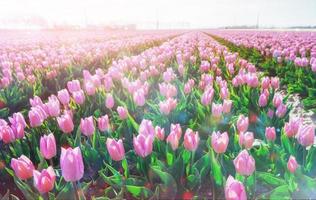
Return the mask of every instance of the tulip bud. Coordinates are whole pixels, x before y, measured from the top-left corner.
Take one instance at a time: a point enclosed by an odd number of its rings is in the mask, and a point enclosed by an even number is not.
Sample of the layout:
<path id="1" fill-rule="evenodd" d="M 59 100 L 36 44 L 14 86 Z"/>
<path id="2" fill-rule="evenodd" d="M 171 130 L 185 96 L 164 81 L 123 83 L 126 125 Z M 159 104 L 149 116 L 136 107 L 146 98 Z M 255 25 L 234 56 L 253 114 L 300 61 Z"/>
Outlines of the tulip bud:
<path id="1" fill-rule="evenodd" d="M 112 109 L 114 105 L 114 99 L 112 95 L 112 94 L 109 93 L 108 95 L 107 93 L 106 100 L 105 104 L 108 109 Z"/>
<path id="2" fill-rule="evenodd" d="M 147 136 L 142 134 L 139 134 L 136 138 L 134 135 L 133 142 L 134 149 L 136 154 L 144 158 L 150 154 L 151 154 L 153 147 L 153 138 L 151 136 Z"/>
<path id="3" fill-rule="evenodd" d="M 179 144 L 179 140 L 180 138 L 178 137 L 176 132 L 175 131 L 171 131 L 173 132 L 170 132 L 166 140 L 168 144 L 169 143 L 171 146 L 171 147 L 174 151 L 178 148 Z"/>
<path id="4" fill-rule="evenodd" d="M 265 107 L 267 105 L 268 101 L 268 100 L 267 96 L 263 93 L 262 93 L 259 98 L 259 102 L 258 103 L 260 107 Z"/>
<path id="5" fill-rule="evenodd" d="M 16 176 L 22 180 L 26 180 L 32 177 L 33 175 L 34 166 L 30 159 L 23 155 L 17 159 L 13 158 L 11 161 L 11 167 L 14 171 Z"/>
<path id="6" fill-rule="evenodd" d="M 75 102 L 76 103 L 80 105 L 81 105 L 83 104 L 85 100 L 85 96 L 83 90 L 79 89 L 81 90 L 75 91 L 72 93 L 72 96 Z"/>
<path id="7" fill-rule="evenodd" d="M 247 196 L 246 191 L 244 186 L 240 181 L 236 180 L 230 175 L 229 176 L 226 182 L 225 189 L 225 196 L 226 200 L 247 200 Z"/>
<path id="8" fill-rule="evenodd" d="M 158 139 L 162 141 L 163 140 L 164 140 L 165 135 L 164 128 L 162 128 L 158 126 L 156 126 L 155 129 L 155 135 Z"/>
<path id="9" fill-rule="evenodd" d="M 149 120 L 143 119 L 139 127 L 139 134 L 142 134 L 148 136 L 148 135 L 152 137 L 156 136 L 155 135 L 155 130 L 153 126 L 151 121 Z"/>
<path id="10" fill-rule="evenodd" d="M 108 115 L 103 115 L 105 116 L 100 116 L 102 117 L 98 118 L 98 126 L 99 130 L 103 132 L 106 131 L 110 130 L 110 124 L 109 120 Z"/>
<path id="11" fill-rule="evenodd" d="M 294 156 L 291 155 L 289 158 L 287 165 L 288 170 L 292 173 L 294 173 L 296 170 L 298 166 L 297 162 Z"/>
<path id="12" fill-rule="evenodd" d="M 266 127 L 265 133 L 266 139 L 270 141 L 274 141 L 276 138 L 276 132 L 274 127 Z"/>
<path id="13" fill-rule="evenodd" d="M 191 151 L 195 151 L 198 147 L 199 141 L 200 140 L 198 132 L 195 132 L 188 128 L 185 133 L 184 138 L 184 146 L 187 150 Z"/>
<path id="14" fill-rule="evenodd" d="M 52 190 L 54 187 L 56 176 L 56 175 L 53 168 L 51 166 L 46 169 L 44 169 L 40 172 L 36 170 L 33 171 L 34 183 L 35 188 L 41 193 L 43 194 L 48 192 Z"/>
<path id="15" fill-rule="evenodd" d="M 118 114 L 120 119 L 123 120 L 127 118 L 128 116 L 128 112 L 126 108 L 121 106 L 118 106 L 117 109 Z"/>
<path id="16" fill-rule="evenodd" d="M 230 113 L 232 105 L 232 101 L 230 100 L 225 99 L 223 102 L 223 113 L 227 113 L 225 114 Z"/>
<path id="17" fill-rule="evenodd" d="M 81 120 L 80 125 L 80 129 L 82 133 L 88 137 L 93 135 L 93 134 L 95 130 L 95 128 L 93 118 L 91 115 L 90 117 L 89 117 L 82 119 Z"/>
<path id="18" fill-rule="evenodd" d="M 73 81 L 68 81 L 67 83 L 67 87 L 70 92 L 73 93 L 73 92 L 81 90 L 80 84 L 79 80 L 71 80 Z"/>
<path id="19" fill-rule="evenodd" d="M 56 143 L 54 135 L 51 132 L 49 135 L 45 135 L 41 137 L 40 142 L 40 151 L 42 155 L 45 159 L 50 159 L 55 156 L 56 156 Z"/>
<path id="20" fill-rule="evenodd" d="M 244 132 L 248 129 L 249 122 L 248 117 L 244 117 L 243 115 L 240 115 L 237 121 L 237 128 L 239 132 L 239 133 Z"/>
<path id="21" fill-rule="evenodd" d="M 48 99 L 49 99 L 46 105 L 47 105 L 48 111 L 48 113 L 51 117 L 55 117 L 59 116 L 60 112 L 60 104 L 58 99 L 55 95 L 51 95 Z"/>
<path id="22" fill-rule="evenodd" d="M 112 159 L 112 160 L 116 161 L 120 161 L 120 160 L 124 159 L 125 153 L 125 152 L 122 140 L 120 138 L 117 142 L 115 139 L 107 138 L 106 144 L 107 148 L 108 151 Z"/>
<path id="23" fill-rule="evenodd" d="M 244 176 L 249 176 L 254 172 L 255 168 L 255 162 L 254 158 L 250 155 L 249 154 L 247 150 L 242 150 L 234 160 L 233 162 L 237 173 L 238 173 Z"/>
<path id="24" fill-rule="evenodd" d="M 61 148 L 60 165 L 62 173 L 62 175 L 67 182 L 74 182 L 79 180 L 83 177 L 84 171 L 84 166 L 81 151 L 79 147 L 73 148 L 75 149 L 69 148 L 67 149 Z"/>
<path id="25" fill-rule="evenodd" d="M 146 100 L 145 99 L 144 91 L 141 89 L 138 90 L 134 93 L 133 98 L 134 101 L 137 106 L 142 106 L 144 105 Z"/>
<path id="26" fill-rule="evenodd" d="M 61 103 L 65 106 L 69 104 L 70 98 L 68 91 L 65 89 L 61 89 L 63 90 L 58 91 L 58 98 Z"/>
<path id="27" fill-rule="evenodd" d="M 223 109 L 222 104 L 217 104 L 213 103 L 212 106 L 212 114 L 215 118 L 219 118 L 221 116 L 222 112 Z"/>
<path id="28" fill-rule="evenodd" d="M 315 134 L 315 127 L 312 125 L 302 125 L 304 126 L 300 126 L 298 131 L 297 138 L 298 142 L 303 146 L 310 146 L 314 144 Z"/>
<path id="29" fill-rule="evenodd" d="M 253 132 L 243 132 L 239 134 L 239 144 L 240 146 L 245 148 L 248 149 L 252 148 L 254 140 L 254 136 Z"/>
<path id="30" fill-rule="evenodd" d="M 57 117 L 57 120 L 59 127 L 62 131 L 62 132 L 67 133 L 71 133 L 73 131 L 74 127 L 74 126 L 71 116 L 69 114 L 65 114 L 60 117 Z"/>
<path id="31" fill-rule="evenodd" d="M 212 134 L 211 139 L 211 143 L 212 147 L 216 153 L 221 154 L 221 153 L 225 153 L 229 142 L 229 138 L 227 132 L 223 132 L 222 135 L 219 131 L 217 132 L 214 131 Z"/>

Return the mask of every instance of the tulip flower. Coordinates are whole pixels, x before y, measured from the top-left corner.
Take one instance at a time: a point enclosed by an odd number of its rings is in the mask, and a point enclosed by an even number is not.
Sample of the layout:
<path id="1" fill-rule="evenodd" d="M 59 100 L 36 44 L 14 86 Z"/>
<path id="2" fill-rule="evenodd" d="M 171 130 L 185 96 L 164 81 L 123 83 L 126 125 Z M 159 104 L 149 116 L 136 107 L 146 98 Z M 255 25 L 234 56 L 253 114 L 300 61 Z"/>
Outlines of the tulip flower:
<path id="1" fill-rule="evenodd" d="M 276 138 L 276 132 L 274 127 L 266 127 L 265 134 L 267 140 L 270 141 L 274 141 Z"/>
<path id="2" fill-rule="evenodd" d="M 262 89 L 268 89 L 270 84 L 270 80 L 269 77 L 263 77 L 261 81 L 261 85 Z"/>
<path id="3" fill-rule="evenodd" d="M 164 140 L 165 135 L 164 128 L 162 128 L 158 126 L 156 126 L 155 129 L 155 135 L 158 139 L 162 141 L 163 140 Z"/>
<path id="4" fill-rule="evenodd" d="M 159 103 L 160 112 L 164 114 L 165 115 L 169 115 L 170 112 L 175 109 L 177 105 L 177 101 L 176 99 L 168 98 L 168 99 Z"/>
<path id="5" fill-rule="evenodd" d="M 17 159 L 13 158 L 11 161 L 11 167 L 14 171 L 16 176 L 22 180 L 26 180 L 32 177 L 33 175 L 34 166 L 30 159 L 23 155 Z"/>
<path id="6" fill-rule="evenodd" d="M 144 158 L 150 154 L 151 154 L 153 147 L 153 139 L 152 137 L 147 135 L 139 134 L 136 138 L 134 135 L 133 142 L 134 149 L 136 154 Z"/>
<path id="7" fill-rule="evenodd" d="M 68 91 L 65 89 L 61 89 L 63 90 L 58 91 L 58 98 L 61 103 L 65 106 L 69 104 L 70 98 Z"/>
<path id="8" fill-rule="evenodd" d="M 79 147 L 73 148 L 75 149 L 69 148 L 67 149 L 61 148 L 60 165 L 62 173 L 62 175 L 67 182 L 74 182 L 79 180 L 83 177 L 84 171 L 84 167 L 82 155 L 80 150 Z"/>
<path id="9" fill-rule="evenodd" d="M 296 170 L 298 166 L 298 164 L 294 156 L 291 155 L 289 158 L 287 165 L 288 170 L 292 173 L 294 173 Z"/>
<path id="10" fill-rule="evenodd" d="M 214 89 L 212 88 L 208 89 L 203 93 L 203 94 L 201 98 L 201 103 L 205 106 L 210 105 L 212 101 L 214 94 Z"/>
<path id="11" fill-rule="evenodd" d="M 85 85 L 85 90 L 87 94 L 87 95 L 91 96 L 95 94 L 96 90 L 96 88 L 93 82 L 94 81 L 90 81 L 90 80 L 86 82 L 85 81 L 84 87 Z"/>
<path id="12" fill-rule="evenodd" d="M 139 127 L 139 134 L 142 134 L 148 136 L 148 135 L 152 137 L 156 136 L 155 135 L 155 128 L 153 126 L 151 121 L 149 120 L 143 119 Z"/>
<path id="13" fill-rule="evenodd" d="M 76 103 L 80 105 L 81 105 L 83 104 L 85 100 L 85 96 L 83 90 L 79 89 L 81 90 L 75 91 L 72 93 L 72 96 L 75 102 Z"/>
<path id="14" fill-rule="evenodd" d="M 214 131 L 212 134 L 211 139 L 211 143 L 212 147 L 216 153 L 220 154 L 225 153 L 229 142 L 229 137 L 227 133 L 227 132 L 220 133 L 219 131 L 217 132 Z"/>
<path id="15" fill-rule="evenodd" d="M 73 120 L 72 122 L 72 118 L 69 114 L 65 114 L 60 117 L 57 117 L 57 120 L 59 127 L 62 131 L 62 132 L 67 133 L 71 133 L 73 131 L 74 127 Z"/>
<path id="16" fill-rule="evenodd" d="M 281 104 L 283 103 L 283 99 L 282 95 L 278 94 L 275 94 L 273 100 L 273 104 L 275 108 L 276 106 L 276 108 Z"/>
<path id="17" fill-rule="evenodd" d="M 284 117 L 284 116 L 287 111 L 287 109 L 286 104 L 285 106 L 282 102 L 277 108 L 276 112 L 275 112 L 277 117 L 280 118 Z"/>
<path id="18" fill-rule="evenodd" d="M 108 93 L 110 94 L 107 94 L 106 98 L 105 105 L 108 109 L 112 109 L 114 105 L 114 99 L 112 95 L 113 94 Z"/>
<path id="19" fill-rule="evenodd" d="M 267 96 L 263 93 L 262 93 L 259 98 L 259 102 L 258 103 L 260 107 L 265 107 L 267 105 L 268 101 L 268 100 Z"/>
<path id="20" fill-rule="evenodd" d="M 255 162 L 254 158 L 250 155 L 249 154 L 247 150 L 242 150 L 234 160 L 233 162 L 235 167 L 236 171 L 237 172 L 242 175 L 245 176 L 250 176 L 255 170 Z"/>
<path id="21" fill-rule="evenodd" d="M 53 117 L 55 117 L 59 116 L 60 112 L 60 103 L 58 99 L 55 95 L 51 95 L 48 99 L 49 99 L 46 105 L 47 105 L 48 110 L 48 114 Z"/>
<path id="22" fill-rule="evenodd" d="M 14 133 L 14 132 L 10 126 L 6 125 L 2 125 L 1 127 L 0 125 L 0 139 L 6 144 L 8 144 L 15 141 L 16 137 Z"/>
<path id="23" fill-rule="evenodd" d="M 128 111 L 125 107 L 119 106 L 118 105 L 117 110 L 118 114 L 120 119 L 123 120 L 127 118 L 128 116 Z"/>
<path id="24" fill-rule="evenodd" d="M 95 127 L 93 117 L 92 116 L 82 119 L 81 120 L 80 125 L 80 129 L 82 133 L 88 137 L 93 135 L 94 131 L 95 131 Z"/>
<path id="25" fill-rule="evenodd" d="M 175 151 L 178 147 L 179 145 L 179 140 L 180 138 L 176 135 L 178 134 L 174 131 L 172 131 L 172 133 L 171 131 L 167 137 L 166 142 L 170 144 L 172 149 Z"/>
<path id="26" fill-rule="evenodd" d="M 56 156 L 56 143 L 54 135 L 51 132 L 49 135 L 45 135 L 41 137 L 40 142 L 40 151 L 42 155 L 45 159 L 50 159 L 55 156 Z"/>
<path id="27" fill-rule="evenodd" d="M 134 101 L 137 106 L 141 106 L 145 105 L 145 101 L 146 101 L 144 93 L 145 92 L 141 89 L 138 90 L 134 93 L 133 98 Z"/>
<path id="28" fill-rule="evenodd" d="M 67 83 L 67 87 L 68 89 L 71 93 L 81 90 L 80 84 L 79 80 L 71 80 L 73 81 L 68 81 Z"/>
<path id="29" fill-rule="evenodd" d="M 185 133 L 184 136 L 184 141 L 183 143 L 185 148 L 190 151 L 197 151 L 195 150 L 199 147 L 198 146 L 200 140 L 198 132 L 195 132 L 193 131 L 189 128 L 188 128 Z"/>
<path id="30" fill-rule="evenodd" d="M 38 107 L 32 107 L 28 114 L 29 119 L 30 123 L 30 126 L 33 127 L 37 127 L 41 125 L 42 125 L 42 124 L 44 120 L 44 114 L 42 109 L 41 111 L 41 108 L 37 106 Z"/>
<path id="31" fill-rule="evenodd" d="M 41 193 L 43 194 L 48 192 L 52 190 L 54 187 L 56 176 L 56 175 L 53 168 L 51 166 L 46 169 L 44 169 L 40 172 L 36 170 L 33 171 L 34 183 L 35 188 Z"/>
<path id="32" fill-rule="evenodd" d="M 217 104 L 213 103 L 212 106 L 212 114 L 215 118 L 219 118 L 221 116 L 223 109 L 222 104 Z"/>
<path id="33" fill-rule="evenodd" d="M 237 121 L 237 128 L 239 132 L 239 133 L 244 132 L 248 129 L 249 122 L 248 117 L 244 117 L 243 115 L 240 115 Z"/>
<path id="34" fill-rule="evenodd" d="M 223 113 L 227 113 L 225 114 L 230 113 L 232 105 L 232 101 L 230 100 L 225 99 L 223 102 L 223 108 L 222 106 L 223 112 Z"/>
<path id="35" fill-rule="evenodd" d="M 275 90 L 279 88 L 279 78 L 277 77 L 272 77 L 271 80 L 271 84 L 272 86 Z"/>
<path id="36" fill-rule="evenodd" d="M 240 181 L 236 180 L 235 180 L 230 174 L 226 182 L 225 189 L 225 196 L 226 200 L 247 200 L 247 196 L 246 191 L 244 186 Z"/>
<path id="37" fill-rule="evenodd" d="M 180 124 L 171 124 L 170 128 L 170 132 L 175 132 L 175 133 L 178 138 L 179 139 L 180 139 L 182 134 L 182 130 Z"/>
<path id="38" fill-rule="evenodd" d="M 110 130 L 110 124 L 108 115 L 103 115 L 105 116 L 100 116 L 102 117 L 98 118 L 97 122 L 98 120 L 98 126 L 99 130 L 103 132 L 106 131 Z"/>
<path id="39" fill-rule="evenodd" d="M 115 139 L 107 138 L 106 144 L 107 148 L 108 151 L 112 159 L 112 160 L 116 161 L 120 161 L 120 160 L 124 159 L 125 153 L 125 152 L 122 140 L 120 138 L 117 142 Z"/>
<path id="40" fill-rule="evenodd" d="M 252 148 L 254 140 L 254 136 L 253 132 L 244 132 L 243 134 L 243 132 L 239 134 L 239 144 L 240 146 L 245 148 L 248 149 Z"/>
<path id="41" fill-rule="evenodd" d="M 315 129 L 314 125 L 304 125 L 300 126 L 298 131 L 297 138 L 299 144 L 306 147 L 306 146 L 310 146 L 314 144 L 315 134 Z"/>
<path id="42" fill-rule="evenodd" d="M 296 135 L 300 126 L 302 122 L 301 118 L 291 118 L 289 122 L 285 123 L 284 129 L 285 133 L 288 137 L 292 137 Z"/>

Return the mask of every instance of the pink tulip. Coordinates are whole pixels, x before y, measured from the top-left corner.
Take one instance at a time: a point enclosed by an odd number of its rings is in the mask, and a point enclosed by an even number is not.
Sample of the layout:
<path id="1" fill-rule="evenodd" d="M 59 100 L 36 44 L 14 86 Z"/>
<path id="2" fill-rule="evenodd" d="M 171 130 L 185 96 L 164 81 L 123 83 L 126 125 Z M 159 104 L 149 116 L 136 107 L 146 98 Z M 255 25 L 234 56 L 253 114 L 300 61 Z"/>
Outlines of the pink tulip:
<path id="1" fill-rule="evenodd" d="M 267 116 L 268 114 L 268 117 L 272 119 L 274 115 L 274 111 L 272 109 L 268 109 Z"/>
<path id="2" fill-rule="evenodd" d="M 226 182 L 225 189 L 225 196 L 226 200 L 247 200 L 247 196 L 246 191 L 244 186 L 240 181 L 236 180 L 235 180 L 230 174 Z"/>
<path id="3" fill-rule="evenodd" d="M 100 116 L 102 117 L 98 118 L 98 126 L 99 130 L 103 132 L 106 131 L 110 130 L 110 124 L 108 115 L 103 115 L 105 116 Z"/>
<path id="4" fill-rule="evenodd" d="M 139 127 L 139 134 L 144 134 L 142 135 L 154 137 L 155 135 L 155 128 L 153 126 L 151 121 L 149 120 L 143 119 Z"/>
<path id="5" fill-rule="evenodd" d="M 120 138 L 117 142 L 115 139 L 107 138 L 106 144 L 107 148 L 108 151 L 112 159 L 112 160 L 116 161 L 120 161 L 120 160 L 124 159 L 125 153 L 125 152 L 122 140 Z"/>
<path id="6" fill-rule="evenodd" d="M 184 141 L 183 143 L 185 148 L 190 151 L 197 151 L 195 150 L 199 147 L 198 146 L 200 140 L 198 132 L 195 132 L 193 131 L 189 128 L 188 128 L 185 133 L 184 137 Z"/>
<path id="7" fill-rule="evenodd" d="M 261 85 L 262 89 L 268 89 L 270 84 L 270 80 L 269 77 L 263 77 L 261 81 Z"/>
<path id="8" fill-rule="evenodd" d="M 112 109 L 114 105 L 114 99 L 112 95 L 112 94 L 109 93 L 108 95 L 107 93 L 106 100 L 105 104 L 108 109 Z"/>
<path id="9" fill-rule="evenodd" d="M 286 104 L 285 106 L 282 102 L 277 108 L 276 112 L 275 113 L 278 118 L 280 118 L 284 117 L 285 113 L 286 115 L 287 109 Z"/>
<path id="10" fill-rule="evenodd" d="M 162 141 L 163 140 L 164 140 L 165 135 L 164 128 L 162 128 L 158 126 L 156 126 L 155 129 L 155 135 L 158 139 Z"/>
<path id="11" fill-rule="evenodd" d="M 170 144 L 172 149 L 175 151 L 178 147 L 179 145 L 179 139 L 181 139 L 177 136 L 177 132 L 173 131 L 171 131 L 167 137 L 166 142 Z"/>
<path id="12" fill-rule="evenodd" d="M 291 118 L 289 122 L 287 123 L 285 123 L 284 129 L 285 133 L 288 137 L 292 137 L 296 135 L 300 126 L 302 122 L 301 118 Z"/>
<path id="13" fill-rule="evenodd" d="M 282 95 L 278 94 L 275 94 L 273 100 L 273 104 L 275 108 L 276 106 L 276 108 L 280 105 L 282 104 L 283 100 L 283 99 Z"/>
<path id="14" fill-rule="evenodd" d="M 221 154 L 221 153 L 225 153 L 229 142 L 229 138 L 227 132 L 220 133 L 219 131 L 217 132 L 214 131 L 212 134 L 211 139 L 211 143 L 212 147 L 216 153 Z"/>
<path id="15" fill-rule="evenodd" d="M 81 120 L 80 125 L 80 129 L 82 133 L 88 137 L 93 135 L 94 131 L 95 131 L 95 127 L 93 117 L 92 116 L 82 119 Z"/>
<path id="16" fill-rule="evenodd" d="M 259 98 L 259 102 L 258 103 L 260 107 L 265 107 L 267 105 L 268 101 L 268 100 L 267 96 L 263 93 L 262 93 Z"/>
<path id="17" fill-rule="evenodd" d="M 54 135 L 51 132 L 49 135 L 45 135 L 41 137 L 40 142 L 40 151 L 42 155 L 45 159 L 50 159 L 56 156 L 56 143 Z"/>
<path id="18" fill-rule="evenodd" d="M 44 114 L 45 110 L 44 112 L 40 107 L 36 106 L 37 107 L 32 107 L 28 114 L 29 119 L 30 123 L 31 128 L 32 127 L 36 127 L 41 126 L 44 120 Z"/>
<path id="19" fill-rule="evenodd" d="M 274 127 L 266 127 L 265 134 L 267 140 L 270 141 L 274 141 L 276 138 L 276 132 Z"/>
<path id="20" fill-rule="evenodd" d="M 138 90 L 134 93 L 133 98 L 134 101 L 137 106 L 141 106 L 145 105 L 145 101 L 146 101 L 144 93 L 145 92 L 141 89 Z"/>
<path id="21" fill-rule="evenodd" d="M 38 191 L 43 194 L 48 192 L 52 190 L 54 187 L 56 176 L 56 175 L 53 168 L 51 166 L 46 169 L 44 169 L 40 172 L 36 170 L 33 171 L 34 183 L 35 189 L 36 187 Z"/>
<path id="22" fill-rule="evenodd" d="M 217 118 L 221 117 L 223 108 L 222 105 L 223 104 L 218 104 L 212 103 L 212 113 L 213 117 Z"/>
<path id="23" fill-rule="evenodd" d="M 205 106 L 210 105 L 213 99 L 214 93 L 214 89 L 212 88 L 208 89 L 203 93 L 203 94 L 201 98 L 201 103 Z"/>
<path id="24" fill-rule="evenodd" d="M 249 154 L 247 150 L 242 150 L 234 160 L 233 162 L 237 173 L 238 173 L 244 176 L 250 176 L 255 170 L 255 162 L 254 158 L 250 155 Z"/>
<path id="25" fill-rule="evenodd" d="M 275 90 L 279 88 L 279 78 L 277 77 L 272 77 L 271 80 L 271 84 L 272 86 Z"/>
<path id="26" fill-rule="evenodd" d="M 78 181 L 83 177 L 84 173 L 84 167 L 83 160 L 80 148 L 78 147 L 77 147 L 73 149 L 71 148 L 66 149 L 62 148 L 61 147 L 60 165 L 62 173 L 62 175 L 67 182 L 73 182 Z"/>
<path id="27" fill-rule="evenodd" d="M 315 129 L 314 125 L 303 125 L 301 126 L 300 126 L 298 131 L 297 138 L 298 142 L 303 146 L 310 146 L 314 144 L 315 133 Z"/>
<path id="28" fill-rule="evenodd" d="M 179 139 L 180 139 L 182 134 L 182 130 L 180 124 L 171 124 L 170 129 L 171 134 L 172 132 L 176 132 L 175 133 L 178 138 Z"/>
<path id="29" fill-rule="evenodd" d="M 71 80 L 73 81 L 68 81 L 67 83 L 67 87 L 70 92 L 71 93 L 81 90 L 80 84 L 79 80 Z"/>
<path id="30" fill-rule="evenodd" d="M 240 146 L 245 148 L 248 149 L 252 148 L 254 140 L 254 136 L 253 132 L 243 132 L 239 134 L 239 144 Z"/>
<path id="31" fill-rule="evenodd" d="M 289 158 L 287 165 L 288 170 L 292 173 L 294 173 L 296 170 L 298 166 L 298 164 L 295 157 L 291 155 Z"/>
<path id="32" fill-rule="evenodd" d="M 14 132 L 10 126 L 6 125 L 2 125 L 1 127 L 0 125 L 0 139 L 6 144 L 8 144 L 15 141 L 16 138 Z"/>
<path id="33" fill-rule="evenodd" d="M 225 114 L 230 113 L 232 105 L 232 101 L 230 100 L 225 99 L 223 102 L 223 113 L 227 113 Z"/>
<path id="34" fill-rule="evenodd" d="M 73 131 L 74 127 L 73 120 L 72 122 L 72 118 L 69 114 L 65 114 L 60 117 L 57 117 L 57 120 L 59 127 L 62 131 L 62 132 L 67 133 L 71 133 Z"/>
<path id="35" fill-rule="evenodd" d="M 32 177 L 33 175 L 34 166 L 30 159 L 23 155 L 17 159 L 13 158 L 11 161 L 11 167 L 14 171 L 16 176 L 22 180 L 26 180 Z"/>
<path id="36" fill-rule="evenodd" d="M 91 81 L 87 81 L 86 83 L 85 81 L 84 87 L 85 85 L 85 90 L 87 94 L 87 95 L 91 96 L 95 94 L 96 90 L 96 88 L 93 82 Z"/>
<path id="37" fill-rule="evenodd" d="M 248 117 L 244 117 L 243 115 L 240 115 L 237 121 L 237 128 L 239 132 L 239 133 L 244 132 L 248 129 L 249 122 Z"/>
<path id="38" fill-rule="evenodd" d="M 128 112 L 126 108 L 121 106 L 118 106 L 117 109 L 118 114 L 120 119 L 123 120 L 127 118 L 128 116 Z"/>
<path id="39" fill-rule="evenodd" d="M 85 100 L 85 96 L 83 90 L 79 89 L 81 90 L 75 91 L 72 93 L 72 96 L 75 102 L 76 103 L 80 105 L 81 105 L 83 104 Z"/>
<path id="40" fill-rule="evenodd" d="M 177 105 L 177 101 L 176 99 L 168 98 L 168 99 L 159 103 L 160 112 L 165 115 L 169 115 L 171 111 L 175 109 Z"/>
<path id="41" fill-rule="evenodd" d="M 65 106 L 69 104 L 70 98 L 68 91 L 65 89 L 61 89 L 63 90 L 58 91 L 58 98 L 61 103 Z"/>
<path id="42" fill-rule="evenodd" d="M 136 154 L 144 158 L 150 154 L 151 154 L 153 147 L 153 139 L 152 137 L 147 135 L 139 134 L 136 138 L 134 135 L 133 142 L 134 149 Z"/>
<path id="43" fill-rule="evenodd" d="M 60 103 L 58 99 L 55 95 L 51 95 L 48 99 L 47 105 L 46 103 L 48 109 L 48 113 L 51 117 L 55 117 L 59 116 L 60 112 Z"/>
<path id="44" fill-rule="evenodd" d="M 24 118 L 22 114 L 19 112 L 18 113 L 14 113 L 11 118 L 10 116 L 9 119 L 9 120 L 12 125 L 16 125 L 18 124 L 22 126 L 24 128 L 26 127 L 26 123 Z"/>

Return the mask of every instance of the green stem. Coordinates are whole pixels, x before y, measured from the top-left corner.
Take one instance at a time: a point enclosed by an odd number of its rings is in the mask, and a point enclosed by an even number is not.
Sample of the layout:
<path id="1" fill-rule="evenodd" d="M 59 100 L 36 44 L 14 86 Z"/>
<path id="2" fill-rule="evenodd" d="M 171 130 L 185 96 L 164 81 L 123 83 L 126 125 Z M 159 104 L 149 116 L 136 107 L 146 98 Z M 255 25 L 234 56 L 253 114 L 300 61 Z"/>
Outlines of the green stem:
<path id="1" fill-rule="evenodd" d="M 73 182 L 72 183 L 75 195 L 75 199 L 77 200 L 80 200 L 79 193 L 78 189 L 79 189 L 75 181 Z"/>

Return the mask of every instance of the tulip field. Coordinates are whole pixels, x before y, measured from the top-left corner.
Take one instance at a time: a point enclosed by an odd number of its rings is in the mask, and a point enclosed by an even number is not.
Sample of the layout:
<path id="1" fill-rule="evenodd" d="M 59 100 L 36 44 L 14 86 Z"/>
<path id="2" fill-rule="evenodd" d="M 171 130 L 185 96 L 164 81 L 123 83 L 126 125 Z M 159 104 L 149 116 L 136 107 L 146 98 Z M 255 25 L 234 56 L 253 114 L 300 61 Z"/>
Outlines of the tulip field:
<path id="1" fill-rule="evenodd" d="M 316 145 L 315 141 L 316 85 L 316 32 L 213 30 L 190 31 L 184 30 L 164 31 L 63 31 L 56 33 L 45 31 L 30 33 L 0 31 L 0 199 L 40 199 L 47 200 L 76 199 L 225 199 L 316 199 Z M 299 103 L 303 113 L 312 113 L 309 118 L 294 111 Z M 296 94 L 300 100 L 296 104 L 289 100 Z"/>

